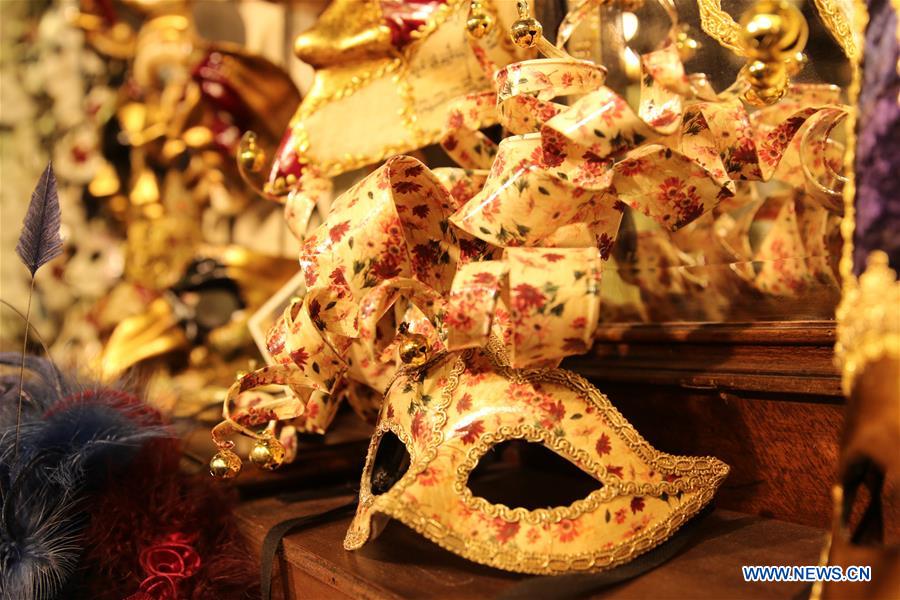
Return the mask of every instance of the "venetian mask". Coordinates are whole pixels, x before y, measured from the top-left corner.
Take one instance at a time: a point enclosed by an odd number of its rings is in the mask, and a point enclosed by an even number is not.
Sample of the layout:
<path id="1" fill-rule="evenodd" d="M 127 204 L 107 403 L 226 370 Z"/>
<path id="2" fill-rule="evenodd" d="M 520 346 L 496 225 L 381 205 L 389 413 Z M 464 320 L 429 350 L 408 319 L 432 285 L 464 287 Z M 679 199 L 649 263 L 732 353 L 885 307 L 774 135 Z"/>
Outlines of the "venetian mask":
<path id="1" fill-rule="evenodd" d="M 377 534 L 385 517 L 395 518 L 444 548 L 479 563 L 512 571 L 540 574 L 595 570 L 619 565 L 663 542 L 681 525 L 708 503 L 729 470 L 718 459 L 674 456 L 659 452 L 643 439 L 602 394 L 581 377 L 561 369 L 513 369 L 508 366 L 501 343 L 495 339 L 483 349 L 441 354 L 423 365 L 403 370 L 388 388 L 362 477 L 358 510 L 344 541 L 345 549 L 358 549 Z M 595 480 L 594 490 L 568 505 L 525 509 L 531 495 L 538 493 L 524 480 L 516 487 L 521 497 L 506 499 L 507 504 L 494 503 L 472 492 L 468 479 L 491 449 L 511 440 L 524 440 L 541 445 L 568 461 Z M 405 460 L 386 461 L 391 440 L 399 440 Z"/>
<path id="2" fill-rule="evenodd" d="M 394 154 L 408 152 L 439 141 L 448 112 L 456 98 L 472 91 L 490 91 L 490 74 L 495 65 L 505 65 L 524 56 L 501 32 L 515 19 L 514 2 L 484 2 L 485 9 L 499 25 L 472 46 L 465 38 L 469 3 L 463 0 L 395 1 L 354 1 L 334 0 L 311 30 L 300 35 L 295 42 L 295 50 L 300 59 L 317 67 L 314 80 L 269 164 L 251 136 L 244 145 L 246 160 L 244 167 L 248 179 L 272 199 L 284 199 L 309 168 L 328 177 L 378 162 Z"/>

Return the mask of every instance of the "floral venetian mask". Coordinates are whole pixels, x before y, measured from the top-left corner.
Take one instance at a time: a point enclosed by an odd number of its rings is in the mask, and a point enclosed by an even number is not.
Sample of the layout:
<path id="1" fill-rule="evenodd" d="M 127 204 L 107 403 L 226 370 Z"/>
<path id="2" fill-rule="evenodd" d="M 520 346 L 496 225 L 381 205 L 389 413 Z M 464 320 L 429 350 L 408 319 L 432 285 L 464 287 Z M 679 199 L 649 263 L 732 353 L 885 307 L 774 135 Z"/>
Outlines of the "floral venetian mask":
<path id="1" fill-rule="evenodd" d="M 348 550 L 358 549 L 376 534 L 384 516 L 395 518 L 447 549 L 476 562 L 512 571 L 541 574 L 596 570 L 621 564 L 658 545 L 707 504 L 729 471 L 718 459 L 674 456 L 660 452 L 645 441 L 601 393 L 581 377 L 561 369 L 511 369 L 506 362 L 502 345 L 495 339 L 484 349 L 440 354 L 423 365 L 402 370 L 387 391 L 362 478 L 358 510 L 343 543 Z M 568 505 L 529 510 L 490 502 L 472 493 L 467 481 L 483 456 L 497 444 L 517 439 L 540 443 L 597 480 L 597 489 Z M 393 468 L 376 459 L 391 433 L 401 441 L 409 458 Z"/>

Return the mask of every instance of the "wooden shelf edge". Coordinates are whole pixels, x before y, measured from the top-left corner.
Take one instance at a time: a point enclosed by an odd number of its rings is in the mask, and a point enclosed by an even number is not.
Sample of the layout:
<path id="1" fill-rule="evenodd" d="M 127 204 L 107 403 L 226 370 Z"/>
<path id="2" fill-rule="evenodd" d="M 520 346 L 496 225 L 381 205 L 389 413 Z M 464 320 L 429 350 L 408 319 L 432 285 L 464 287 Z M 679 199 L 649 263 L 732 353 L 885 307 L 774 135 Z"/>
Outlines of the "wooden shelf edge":
<path id="1" fill-rule="evenodd" d="M 528 577 L 504 572 L 471 563 L 443 550 L 396 522 L 390 523 L 384 532 L 360 551 L 346 552 L 340 545 L 349 522 L 348 518 L 290 534 L 285 538 L 279 578 L 273 588 L 283 600 L 309 597 L 314 589 L 318 598 L 439 598 L 449 600 L 478 597 L 494 597 Z M 816 564 L 826 534 L 824 530 L 730 511 L 716 510 L 700 522 L 689 543 L 667 563 L 632 580 L 603 590 L 602 597 L 608 600 L 640 597 L 673 598 L 679 597 L 792 598 L 802 591 L 803 584 L 745 583 L 741 575 L 741 565 L 792 564 Z M 270 527 L 285 519 L 324 510 L 345 500 L 338 500 L 283 504 L 274 499 L 247 502 L 238 509 L 238 522 L 256 552 Z"/>
<path id="2" fill-rule="evenodd" d="M 829 321 L 771 321 L 749 322 L 687 322 L 602 324 L 596 329 L 595 340 L 606 342 L 651 342 L 656 343 L 665 341 L 721 344 L 767 344 L 776 343 L 782 345 L 834 345 L 836 322 Z"/>
<path id="3" fill-rule="evenodd" d="M 604 365 L 588 360 L 576 360 L 566 363 L 564 367 L 578 373 L 584 377 L 601 382 L 630 383 L 645 385 L 665 386 L 723 394 L 730 392 L 752 392 L 770 394 L 822 397 L 826 402 L 843 403 L 840 376 L 806 376 L 802 377 L 765 373 L 739 373 L 735 372 L 715 373 L 703 373 L 655 368 L 630 368 L 614 363 Z"/>

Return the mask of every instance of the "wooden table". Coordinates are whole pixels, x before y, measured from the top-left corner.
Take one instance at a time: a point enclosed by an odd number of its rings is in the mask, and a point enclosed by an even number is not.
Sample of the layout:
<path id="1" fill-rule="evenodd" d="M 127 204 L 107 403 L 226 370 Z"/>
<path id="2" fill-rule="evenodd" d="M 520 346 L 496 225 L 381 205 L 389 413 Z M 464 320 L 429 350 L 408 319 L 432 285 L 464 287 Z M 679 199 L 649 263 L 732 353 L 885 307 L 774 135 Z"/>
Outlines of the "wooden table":
<path id="1" fill-rule="evenodd" d="M 375 599 L 424 598 L 457 599 L 494 598 L 528 577 L 503 572 L 469 562 L 439 548 L 397 522 L 391 522 L 381 536 L 356 553 L 343 550 L 342 540 L 350 518 L 344 518 L 289 535 L 284 540 L 284 554 L 276 569 L 273 598 L 294 599 Z M 820 529 L 718 509 L 703 520 L 693 538 L 682 551 L 665 564 L 637 578 L 604 590 L 593 597 L 616 599 L 644 598 L 663 599 L 702 598 L 717 599 L 790 598 L 803 594 L 808 584 L 796 583 L 744 583 L 741 572 L 741 565 L 816 565 L 826 533 Z M 238 516 L 243 530 L 257 551 L 267 531 L 280 521 L 329 509 L 353 499 L 348 496 L 291 503 L 270 498 L 248 502 L 240 507 Z"/>

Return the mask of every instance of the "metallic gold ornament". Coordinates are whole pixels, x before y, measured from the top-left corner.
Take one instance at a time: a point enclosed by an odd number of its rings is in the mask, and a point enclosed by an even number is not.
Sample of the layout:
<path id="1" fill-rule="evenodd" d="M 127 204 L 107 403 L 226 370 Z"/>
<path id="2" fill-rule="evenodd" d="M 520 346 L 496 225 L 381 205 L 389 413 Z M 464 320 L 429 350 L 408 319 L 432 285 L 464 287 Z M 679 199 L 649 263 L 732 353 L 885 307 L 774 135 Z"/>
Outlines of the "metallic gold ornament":
<path id="1" fill-rule="evenodd" d="M 242 462 L 239 456 L 229 449 L 223 448 L 212 457 L 209 464 L 210 474 L 215 477 L 221 479 L 231 479 L 235 477 L 240 473 L 242 466 Z"/>
<path id="2" fill-rule="evenodd" d="M 302 61 L 318 69 L 322 69 L 332 65 L 383 58 L 389 56 L 393 50 L 390 31 L 383 23 L 384 13 L 380 4 L 374 0 L 333 0 L 319 17 L 314 26 L 296 37 L 293 44 L 294 54 Z"/>
<path id="3" fill-rule="evenodd" d="M 759 0 L 741 17 L 739 39 L 743 53 L 752 60 L 741 70 L 740 77 L 750 86 L 744 93 L 744 100 L 757 106 L 773 104 L 784 96 L 790 83 L 790 76 L 799 72 L 805 64 L 805 57 L 802 52 L 808 38 L 808 26 L 801 12 L 785 0 Z"/>
<path id="4" fill-rule="evenodd" d="M 404 340 L 399 344 L 399 355 L 402 362 L 406 365 L 416 367 L 424 364 L 427 360 L 428 348 L 427 339 L 424 335 L 411 333 L 407 333 Z"/>
<path id="5" fill-rule="evenodd" d="M 283 464 L 286 452 L 284 446 L 276 439 L 268 433 L 264 438 L 257 441 L 251 450 L 248 457 L 251 462 L 258 467 L 270 471 L 279 467 Z"/>
<path id="6" fill-rule="evenodd" d="M 746 56 L 746 50 L 741 41 L 742 29 L 727 12 L 722 9 L 721 0 L 697 0 L 701 26 L 704 32 L 726 48 L 741 56 Z M 858 44 L 850 25 L 852 18 L 851 14 L 854 3 L 841 0 L 814 0 L 820 20 L 841 46 L 848 58 L 854 59 L 858 54 Z"/>
<path id="7" fill-rule="evenodd" d="M 885 252 L 877 250 L 868 255 L 865 272 L 845 287 L 842 301 L 837 310 L 837 343 L 835 349 L 836 359 L 842 370 L 842 383 L 844 392 L 848 397 L 852 393 L 858 377 L 864 372 L 867 366 L 884 358 L 900 359 L 900 311 L 896 310 L 900 302 L 900 282 L 895 271 L 889 267 L 889 258 Z"/>
<path id="8" fill-rule="evenodd" d="M 514 22 L 511 27 L 511 40 L 518 46 L 522 48 L 529 48 L 534 46 L 542 34 L 542 25 L 536 19 L 529 17 L 530 18 L 520 19 Z"/>
<path id="9" fill-rule="evenodd" d="M 253 173 L 257 173 L 261 171 L 266 159 L 266 154 L 258 145 L 258 137 L 256 133 L 249 131 L 242 136 L 238 150 L 238 164 L 242 172 Z"/>
<path id="10" fill-rule="evenodd" d="M 474 38 L 478 39 L 482 38 L 493 29 L 495 22 L 494 17 L 484 10 L 480 2 L 473 2 L 471 8 L 469 16 L 466 22 L 466 28 L 469 35 Z"/>
<path id="11" fill-rule="evenodd" d="M 755 3 L 741 18 L 741 41 L 749 57 L 763 59 L 783 59 L 803 49 L 808 38 L 808 26 L 801 12 L 794 6 L 785 0 L 762 0 Z"/>
<path id="12" fill-rule="evenodd" d="M 766 62 L 757 60 L 750 63 L 744 67 L 744 75 L 750 84 L 755 88 L 785 87 L 787 80 L 787 70 L 786 65 L 782 62 Z"/>
<path id="13" fill-rule="evenodd" d="M 773 87 L 771 88 L 764 88 L 758 89 L 750 88 L 744 93 L 743 98 L 747 103 L 756 106 L 768 106 L 774 104 L 783 98 L 787 93 L 787 87 Z"/>

